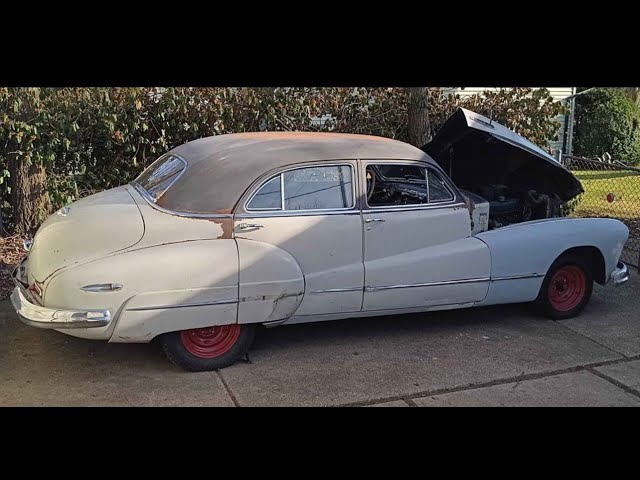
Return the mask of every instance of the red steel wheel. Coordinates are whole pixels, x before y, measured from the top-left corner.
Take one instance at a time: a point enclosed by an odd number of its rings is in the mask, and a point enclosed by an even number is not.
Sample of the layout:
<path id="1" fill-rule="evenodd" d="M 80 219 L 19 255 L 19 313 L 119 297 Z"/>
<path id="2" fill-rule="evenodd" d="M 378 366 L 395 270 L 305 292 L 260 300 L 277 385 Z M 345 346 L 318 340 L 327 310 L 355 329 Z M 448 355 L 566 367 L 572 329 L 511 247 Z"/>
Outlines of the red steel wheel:
<path id="1" fill-rule="evenodd" d="M 583 299 L 587 289 L 587 279 L 583 270 L 577 266 L 573 265 L 565 265 L 556 271 L 549 282 L 548 289 L 548 296 L 549 302 L 554 309 L 561 312 L 567 312 L 578 306 Z"/>
<path id="2" fill-rule="evenodd" d="M 231 325 L 226 325 L 186 330 L 180 332 L 180 339 L 186 350 L 193 355 L 200 358 L 209 359 L 218 357 L 229 351 L 236 343 L 240 336 L 241 328 L 240 324 L 233 324 Z"/>

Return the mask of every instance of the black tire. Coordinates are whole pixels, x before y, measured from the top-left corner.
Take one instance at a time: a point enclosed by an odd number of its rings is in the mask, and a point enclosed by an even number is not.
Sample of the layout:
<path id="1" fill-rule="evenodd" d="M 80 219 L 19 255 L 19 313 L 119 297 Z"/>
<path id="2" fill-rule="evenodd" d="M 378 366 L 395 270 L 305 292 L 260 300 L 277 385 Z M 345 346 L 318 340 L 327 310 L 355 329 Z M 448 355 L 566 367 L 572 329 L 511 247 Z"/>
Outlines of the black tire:
<path id="1" fill-rule="evenodd" d="M 588 302 L 592 294 L 594 280 L 592 270 L 581 255 L 568 254 L 560 257 L 554 262 L 545 277 L 536 302 L 539 308 L 545 315 L 554 320 L 567 319 L 577 316 L 584 308 Z"/>
<path id="2" fill-rule="evenodd" d="M 160 341 L 164 352 L 168 359 L 185 370 L 193 372 L 211 371 L 223 368 L 231 365 L 246 354 L 252 343 L 255 335 L 255 325 L 236 325 L 223 326 L 173 332 L 167 333 L 161 336 Z M 222 335 L 226 337 L 219 342 L 217 351 L 214 344 L 207 346 L 205 342 L 211 342 Z"/>

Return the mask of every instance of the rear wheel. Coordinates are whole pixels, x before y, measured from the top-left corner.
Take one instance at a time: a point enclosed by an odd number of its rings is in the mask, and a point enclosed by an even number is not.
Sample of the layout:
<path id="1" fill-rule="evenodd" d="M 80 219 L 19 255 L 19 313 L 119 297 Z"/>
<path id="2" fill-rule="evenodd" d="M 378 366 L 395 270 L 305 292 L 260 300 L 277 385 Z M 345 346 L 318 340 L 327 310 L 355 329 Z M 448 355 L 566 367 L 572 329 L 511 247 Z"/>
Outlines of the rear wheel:
<path id="1" fill-rule="evenodd" d="M 165 334 L 161 337 L 161 345 L 166 355 L 172 362 L 188 371 L 210 371 L 230 366 L 247 352 L 253 341 L 255 332 L 255 325 L 232 324 L 179 331 Z"/>
<path id="2" fill-rule="evenodd" d="M 567 255 L 556 260 L 545 276 L 537 301 L 546 315 L 553 319 L 564 319 L 574 317 L 580 313 L 591 297 L 593 286 L 593 276 L 589 267 L 581 256 Z"/>

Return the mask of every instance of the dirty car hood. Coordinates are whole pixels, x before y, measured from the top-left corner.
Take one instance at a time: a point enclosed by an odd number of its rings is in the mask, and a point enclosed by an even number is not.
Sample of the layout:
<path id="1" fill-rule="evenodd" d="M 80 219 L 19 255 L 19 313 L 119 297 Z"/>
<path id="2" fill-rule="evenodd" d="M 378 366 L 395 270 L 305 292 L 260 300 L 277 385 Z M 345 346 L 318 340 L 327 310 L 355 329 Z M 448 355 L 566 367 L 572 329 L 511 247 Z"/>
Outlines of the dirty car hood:
<path id="1" fill-rule="evenodd" d="M 525 189 L 533 189 L 543 193 L 556 194 L 565 202 L 570 200 L 584 191 L 579 180 L 553 157 L 542 149 L 514 132 L 490 119 L 474 112 L 459 107 L 445 123 L 430 142 L 421 148 L 439 164 L 457 185 L 463 188 L 471 184 L 502 184 Z"/>

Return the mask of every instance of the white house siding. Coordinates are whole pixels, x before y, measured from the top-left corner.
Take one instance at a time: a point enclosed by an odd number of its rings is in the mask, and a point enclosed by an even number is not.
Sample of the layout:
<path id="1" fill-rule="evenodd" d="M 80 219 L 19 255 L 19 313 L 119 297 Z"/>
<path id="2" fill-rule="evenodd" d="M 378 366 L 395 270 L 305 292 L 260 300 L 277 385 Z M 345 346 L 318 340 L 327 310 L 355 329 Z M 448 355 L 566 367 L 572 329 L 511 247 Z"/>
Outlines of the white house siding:
<path id="1" fill-rule="evenodd" d="M 500 88 L 490 87 L 464 87 L 463 90 L 460 86 L 455 88 L 445 88 L 444 90 L 451 93 L 457 93 L 463 98 L 469 96 L 482 93 L 484 91 L 498 91 Z M 565 115 L 558 116 L 557 120 L 561 123 L 558 132 L 558 140 L 549 142 L 549 146 L 555 151 L 563 148 L 564 142 L 565 127 L 570 117 L 570 112 Z M 562 101 L 575 94 L 576 87 L 546 87 L 550 94 L 555 101 Z M 571 142 L 567 142 L 567 146 L 566 150 L 570 149 Z M 564 153 L 572 153 L 569 151 L 564 151 Z"/>

